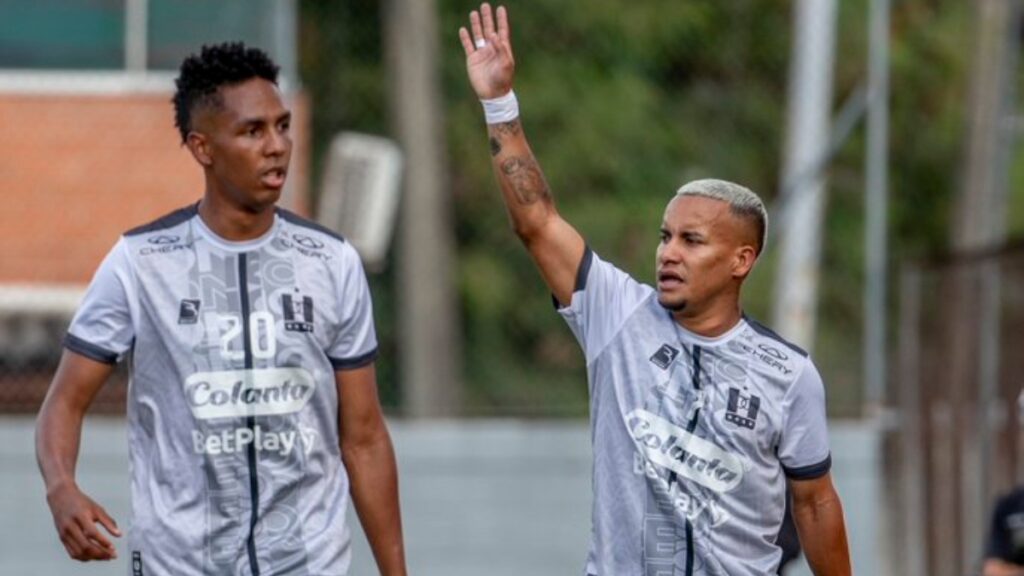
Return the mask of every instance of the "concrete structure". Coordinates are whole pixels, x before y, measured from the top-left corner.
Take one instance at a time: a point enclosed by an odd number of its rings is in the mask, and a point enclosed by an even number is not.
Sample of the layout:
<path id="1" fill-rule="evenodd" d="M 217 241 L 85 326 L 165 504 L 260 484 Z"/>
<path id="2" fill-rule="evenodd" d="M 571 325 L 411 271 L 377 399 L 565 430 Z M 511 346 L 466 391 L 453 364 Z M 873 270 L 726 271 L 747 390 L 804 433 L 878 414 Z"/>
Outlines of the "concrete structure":
<path id="1" fill-rule="evenodd" d="M 484 421 L 390 422 L 401 470 L 401 492 L 408 559 L 413 574 L 455 576 L 572 575 L 581 574 L 589 535 L 590 477 L 590 433 L 583 421 Z M 0 529 L 0 573 L 24 576 L 84 576 L 127 573 L 123 557 L 112 564 L 79 564 L 68 559 L 56 536 L 33 455 L 31 418 L 10 417 L 0 420 L 0 517 L 7 520 Z M 846 508 L 856 574 L 884 574 L 876 528 L 879 517 L 879 454 L 875 432 L 859 423 L 833 423 L 834 474 Z M 79 467 L 79 484 L 126 527 L 129 502 L 126 445 L 123 419 L 93 417 L 87 421 Z M 377 573 L 369 549 L 352 514 L 355 530 L 353 576 Z M 804 566 L 789 574 L 810 574 Z"/>

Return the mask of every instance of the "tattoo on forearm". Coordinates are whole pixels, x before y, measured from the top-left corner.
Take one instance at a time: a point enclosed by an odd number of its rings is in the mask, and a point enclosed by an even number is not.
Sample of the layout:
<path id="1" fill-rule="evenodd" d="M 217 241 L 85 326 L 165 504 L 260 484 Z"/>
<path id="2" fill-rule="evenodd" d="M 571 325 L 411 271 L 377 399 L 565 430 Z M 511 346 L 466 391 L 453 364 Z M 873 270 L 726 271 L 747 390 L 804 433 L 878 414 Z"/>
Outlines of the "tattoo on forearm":
<path id="1" fill-rule="evenodd" d="M 492 136 L 489 140 L 490 144 L 490 150 L 492 156 L 497 156 L 501 152 L 502 148 L 501 144 L 498 138 Z"/>
<path id="2" fill-rule="evenodd" d="M 495 136 L 501 137 L 508 136 L 518 136 L 521 132 L 521 126 L 519 120 L 517 119 L 507 122 L 494 124 L 490 126 L 493 131 Z"/>
<path id="3" fill-rule="evenodd" d="M 551 196 L 546 182 L 535 159 L 531 157 L 512 156 L 500 164 L 502 174 L 508 178 L 517 198 L 521 204 L 531 204 Z"/>

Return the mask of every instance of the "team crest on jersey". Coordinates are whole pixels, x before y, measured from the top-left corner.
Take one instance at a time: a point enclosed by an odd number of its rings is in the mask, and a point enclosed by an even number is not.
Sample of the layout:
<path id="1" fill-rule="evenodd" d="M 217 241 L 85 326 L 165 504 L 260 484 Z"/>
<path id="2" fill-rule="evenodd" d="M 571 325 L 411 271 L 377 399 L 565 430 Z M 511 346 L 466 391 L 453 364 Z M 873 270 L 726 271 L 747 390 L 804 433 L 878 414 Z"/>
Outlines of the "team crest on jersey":
<path id="1" fill-rule="evenodd" d="M 667 369 L 679 354 L 679 350 L 667 344 L 663 344 L 650 358 L 650 361 L 661 369 Z"/>
<path id="2" fill-rule="evenodd" d="M 756 396 L 742 392 L 739 389 L 730 387 L 729 392 L 729 397 L 725 417 L 726 421 L 738 426 L 744 427 L 750 429 L 754 429 L 760 405 L 760 398 Z"/>
<path id="3" fill-rule="evenodd" d="M 180 305 L 178 323 L 181 324 L 197 324 L 199 317 L 199 313 L 201 302 L 199 299 L 182 299 Z"/>
<path id="4" fill-rule="evenodd" d="M 308 296 L 303 296 L 286 294 L 282 296 L 282 302 L 285 330 L 289 331 L 298 332 L 310 333 L 314 331 L 314 306 L 312 297 Z"/>

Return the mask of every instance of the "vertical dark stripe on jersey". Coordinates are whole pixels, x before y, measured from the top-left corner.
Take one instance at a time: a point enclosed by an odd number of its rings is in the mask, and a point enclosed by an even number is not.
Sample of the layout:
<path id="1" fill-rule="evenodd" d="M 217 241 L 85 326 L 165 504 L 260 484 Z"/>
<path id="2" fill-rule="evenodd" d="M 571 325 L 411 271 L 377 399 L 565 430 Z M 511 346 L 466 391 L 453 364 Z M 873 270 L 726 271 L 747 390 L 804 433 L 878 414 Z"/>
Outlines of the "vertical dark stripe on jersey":
<path id="1" fill-rule="evenodd" d="M 314 319 L 313 305 L 313 301 L 311 297 L 307 296 L 303 296 L 303 312 L 304 320 L 308 323 L 312 324 Z"/>
<path id="2" fill-rule="evenodd" d="M 286 322 L 290 322 L 294 321 L 294 310 L 292 298 L 290 294 L 283 294 L 282 297 L 282 305 L 284 318 Z"/>
<path id="3" fill-rule="evenodd" d="M 258 518 L 259 489 L 257 471 L 257 456 L 255 442 L 250 442 L 247 448 L 251 502 L 250 531 L 247 540 L 247 550 L 252 575 L 256 576 L 260 574 L 255 544 L 255 530 Z M 241 318 L 243 331 L 244 361 L 244 369 L 250 372 L 253 368 L 253 358 L 249 318 L 250 312 L 247 271 L 247 262 L 246 253 L 241 253 L 238 258 L 239 287 L 241 302 Z M 247 426 L 254 434 L 255 426 L 255 416 L 249 415 L 247 419 Z"/>
<path id="4" fill-rule="evenodd" d="M 692 382 L 695 389 L 699 391 L 701 388 L 700 376 L 701 372 L 701 366 L 700 364 L 702 348 L 695 345 L 693 349 L 693 367 Z M 690 421 L 687 426 L 687 431 L 692 433 L 696 427 L 700 410 L 699 406 L 695 411 Z"/>
<path id="5" fill-rule="evenodd" d="M 685 571 L 685 576 L 692 576 L 694 563 L 694 546 L 693 525 L 687 517 L 685 524 L 685 533 L 687 545 Z M 701 358 L 702 348 L 695 345 L 693 349 L 693 367 L 692 382 L 695 390 L 700 391 L 701 387 L 700 374 L 701 376 Z M 699 417 L 700 407 L 699 404 L 687 426 L 687 431 L 691 433 L 695 430 Z"/>
<path id="6" fill-rule="evenodd" d="M 693 576 L 694 557 L 695 555 L 693 544 L 693 527 L 691 521 L 687 518 L 685 525 L 685 532 L 688 545 L 686 553 L 686 567 L 685 576 Z"/>

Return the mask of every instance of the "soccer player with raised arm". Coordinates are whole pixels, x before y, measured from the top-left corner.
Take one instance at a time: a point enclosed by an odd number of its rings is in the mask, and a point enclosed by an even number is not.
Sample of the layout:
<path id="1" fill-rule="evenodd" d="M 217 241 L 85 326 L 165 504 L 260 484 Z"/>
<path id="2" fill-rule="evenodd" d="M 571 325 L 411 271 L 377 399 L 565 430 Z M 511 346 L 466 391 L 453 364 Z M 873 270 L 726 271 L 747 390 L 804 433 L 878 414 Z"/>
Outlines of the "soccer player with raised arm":
<path id="1" fill-rule="evenodd" d="M 200 201 L 123 234 L 99 268 L 69 328 L 61 361 L 37 421 L 37 454 L 57 532 L 70 557 L 82 561 L 113 559 L 119 553 L 111 538 L 122 534 L 114 520 L 76 485 L 75 470 L 84 413 L 119 359 L 131 358 L 127 416 L 130 455 L 132 516 L 124 546 L 131 575 L 345 575 L 352 554 L 346 515 L 350 494 L 382 575 L 399 576 L 406 574 L 394 451 L 379 406 L 375 376 L 377 345 L 369 291 L 361 262 L 353 247 L 335 233 L 275 206 L 285 183 L 291 153 L 290 114 L 277 85 L 278 68 L 262 51 L 231 43 L 205 47 L 182 62 L 173 103 L 181 139 L 205 174 L 205 191 Z"/>
<path id="2" fill-rule="evenodd" d="M 851 573 L 842 509 L 831 479 L 823 383 L 808 354 L 743 314 L 739 304 L 740 289 L 764 246 L 768 220 L 761 200 L 745 187 L 719 180 L 700 180 L 682 186 L 666 206 L 656 253 L 656 287 L 642 284 L 591 252 L 578 232 L 558 215 L 546 181 L 526 140 L 513 87 L 514 65 L 507 11 L 484 4 L 470 15 L 470 27 L 459 29 L 470 83 L 485 107 L 493 166 L 513 227 L 531 255 L 586 356 L 594 456 L 592 534 L 585 573 L 595 576 L 762 576 L 775 573 L 782 554 L 775 540 L 783 518 L 787 483 L 792 491 L 794 517 L 808 562 L 817 576 L 843 576 Z"/>

